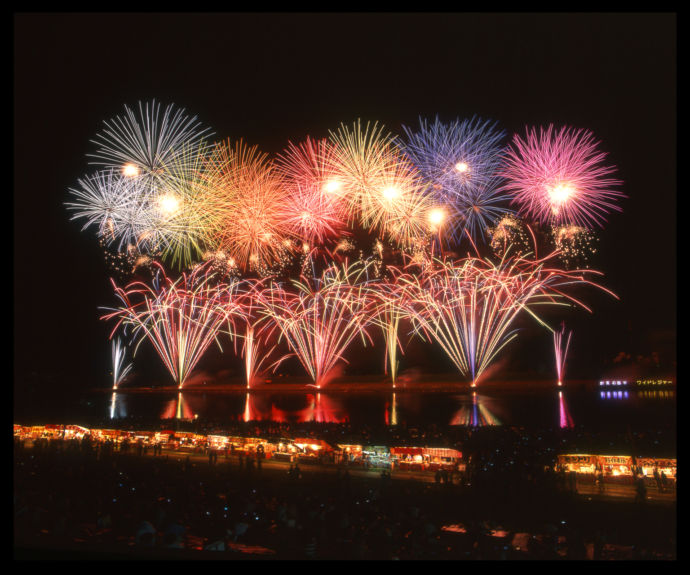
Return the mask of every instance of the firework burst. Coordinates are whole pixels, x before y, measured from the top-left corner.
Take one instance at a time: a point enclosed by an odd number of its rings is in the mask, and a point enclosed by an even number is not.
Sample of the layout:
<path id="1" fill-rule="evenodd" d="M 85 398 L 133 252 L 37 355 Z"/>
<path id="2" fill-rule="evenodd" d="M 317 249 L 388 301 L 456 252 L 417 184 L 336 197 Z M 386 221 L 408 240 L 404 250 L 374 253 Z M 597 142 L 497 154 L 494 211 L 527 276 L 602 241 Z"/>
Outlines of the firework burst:
<path id="1" fill-rule="evenodd" d="M 206 184 L 203 188 L 204 197 L 201 201 L 208 212 L 208 236 L 210 245 L 225 252 L 234 258 L 240 268 L 256 270 L 271 266 L 286 256 L 293 246 L 288 238 L 293 237 L 287 219 L 285 195 L 279 177 L 268 160 L 266 154 L 259 152 L 257 146 L 249 147 L 240 141 L 233 146 L 226 142 L 217 145 L 205 172 Z"/>
<path id="2" fill-rule="evenodd" d="M 447 220 L 446 229 L 454 240 L 459 241 L 465 233 L 475 240 L 484 237 L 486 229 L 493 221 L 509 211 L 505 204 L 509 197 L 499 186 L 500 181 L 497 175 L 502 153 L 501 141 L 505 133 L 497 129 L 496 124 L 476 118 L 444 124 L 437 117 L 432 124 L 421 118 L 418 132 L 403 126 L 407 139 L 403 147 L 406 154 L 428 183 L 437 205 L 445 207 Z"/>
<path id="3" fill-rule="evenodd" d="M 384 131 L 384 127 L 377 124 L 370 125 L 368 122 L 363 129 L 359 120 L 351 128 L 342 123 L 337 132 L 331 132 L 331 141 L 333 145 L 333 152 L 330 159 L 330 169 L 333 183 L 329 188 L 330 192 L 339 196 L 344 203 L 348 214 L 348 224 L 356 221 L 362 210 L 363 204 L 367 203 L 369 195 L 378 191 L 383 180 L 390 171 L 394 171 L 400 160 L 400 154 L 394 143 L 394 135 Z"/>
<path id="4" fill-rule="evenodd" d="M 166 171 L 169 165 L 176 157 L 183 146 L 198 143 L 213 133 L 207 128 L 203 128 L 196 118 L 187 116 L 184 110 L 177 108 L 172 104 L 167 106 L 161 116 L 159 103 L 154 102 L 148 103 L 139 103 L 138 114 L 125 105 L 125 114 L 104 123 L 106 128 L 91 141 L 99 147 L 90 157 L 94 158 L 94 164 L 110 167 L 128 177 L 136 177 L 147 175 L 155 179 Z"/>
<path id="5" fill-rule="evenodd" d="M 598 150 L 599 145 L 591 132 L 564 127 L 556 132 L 551 124 L 547 129 L 528 128 L 525 139 L 515 134 L 512 144 L 505 157 L 505 164 L 501 172 L 507 179 L 504 189 L 512 194 L 521 214 L 546 224 L 590 227 L 594 224 L 603 228 L 606 214 L 612 210 L 621 211 L 616 201 L 624 195 L 615 189 L 622 181 L 610 177 L 616 168 L 604 164 L 606 154 Z"/>
<path id="6" fill-rule="evenodd" d="M 344 230 L 344 203 L 339 193 L 342 184 L 337 178 L 337 174 L 334 169 L 333 146 L 327 139 L 317 140 L 309 138 L 298 145 L 290 143 L 284 153 L 277 158 L 275 165 L 278 172 L 282 175 L 285 188 L 290 200 L 287 206 L 287 219 L 295 234 L 311 244 L 322 243 L 328 238 L 333 238 Z"/>
<path id="7" fill-rule="evenodd" d="M 79 187 L 68 189 L 74 200 L 65 204 L 68 210 L 75 212 L 71 219 L 85 219 L 82 230 L 93 226 L 97 227 L 99 236 L 108 244 L 117 244 L 119 248 L 129 243 L 135 244 L 144 231 L 142 214 L 144 210 L 143 201 L 143 189 L 137 180 L 125 177 L 110 169 L 78 180 Z"/>
<path id="8" fill-rule="evenodd" d="M 527 229 L 524 223 L 518 218 L 513 215 L 506 215 L 498 221 L 494 227 L 489 229 L 489 234 L 491 238 L 490 246 L 494 254 L 501 258 L 509 252 L 515 255 L 523 255 L 529 253 L 532 249 L 532 243 Z"/>
<path id="9" fill-rule="evenodd" d="M 577 267 L 588 267 L 589 258 L 597 251 L 596 248 L 597 237 L 593 231 L 579 226 L 571 225 L 564 226 L 552 227 L 551 232 L 551 236 L 554 246 L 558 250 L 560 259 L 563 263 L 566 269 Z"/>

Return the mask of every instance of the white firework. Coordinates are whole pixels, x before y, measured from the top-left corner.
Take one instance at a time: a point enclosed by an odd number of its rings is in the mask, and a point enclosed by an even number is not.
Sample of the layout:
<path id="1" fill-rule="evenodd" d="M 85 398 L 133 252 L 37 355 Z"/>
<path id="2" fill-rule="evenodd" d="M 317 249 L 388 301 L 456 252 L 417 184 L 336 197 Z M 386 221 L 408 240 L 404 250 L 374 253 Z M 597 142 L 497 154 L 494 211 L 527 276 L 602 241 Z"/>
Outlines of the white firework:
<path id="1" fill-rule="evenodd" d="M 99 147 L 95 153 L 87 155 L 95 159 L 92 163 L 120 170 L 126 176 L 148 175 L 155 178 L 160 176 L 175 159 L 185 145 L 190 145 L 201 141 L 212 134 L 209 128 L 203 128 L 195 116 L 189 118 L 183 109 L 176 108 L 173 104 L 167 106 L 161 116 L 159 103 L 153 102 L 138 105 L 139 115 L 125 105 L 125 116 L 116 116 L 113 120 L 104 122 L 106 128 L 91 141 Z"/>
<path id="2" fill-rule="evenodd" d="M 78 180 L 79 187 L 69 189 L 75 201 L 66 203 L 67 208 L 74 213 L 71 219 L 85 219 L 82 230 L 95 225 L 100 236 L 106 239 L 107 243 L 119 242 L 119 245 L 136 242 L 137 235 L 141 234 L 143 193 L 143 188 L 136 179 L 127 178 L 110 169 Z"/>

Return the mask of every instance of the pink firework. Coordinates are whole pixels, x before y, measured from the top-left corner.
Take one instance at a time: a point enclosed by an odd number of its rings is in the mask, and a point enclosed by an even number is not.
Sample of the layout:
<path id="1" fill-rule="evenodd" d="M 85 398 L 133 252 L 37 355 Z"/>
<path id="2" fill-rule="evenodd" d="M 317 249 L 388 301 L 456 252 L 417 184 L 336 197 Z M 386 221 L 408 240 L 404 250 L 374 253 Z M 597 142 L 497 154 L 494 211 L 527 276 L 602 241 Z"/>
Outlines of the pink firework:
<path id="1" fill-rule="evenodd" d="M 276 170 L 282 177 L 286 194 L 290 199 L 286 206 L 285 218 L 293 233 L 310 244 L 323 243 L 325 239 L 335 237 L 341 233 L 345 227 L 343 216 L 344 206 L 339 192 L 342 186 L 333 169 L 333 147 L 327 139 L 313 140 L 308 137 L 305 141 L 297 145 L 290 143 L 284 154 L 278 157 L 275 163 Z"/>
<path id="2" fill-rule="evenodd" d="M 554 339 L 554 347 L 556 363 L 556 368 L 558 380 L 558 386 L 562 385 L 565 368 L 566 359 L 572 332 L 567 332 L 567 338 L 566 335 L 565 325 L 562 325 L 561 330 L 557 331 L 554 331 L 553 335 Z"/>
<path id="3" fill-rule="evenodd" d="M 558 225 L 578 225 L 588 228 L 594 224 L 603 227 L 608 211 L 621 209 L 615 201 L 625 195 L 615 188 L 623 182 L 609 176 L 615 172 L 615 167 L 603 164 L 606 154 L 598 150 L 598 143 L 591 132 L 564 127 L 556 132 L 551 124 L 546 130 L 527 129 L 526 140 L 514 135 L 512 146 L 506 152 L 502 174 L 508 179 L 503 189 L 514 195 L 513 201 L 519 208 L 521 214 L 543 223 Z"/>
<path id="4" fill-rule="evenodd" d="M 243 342 L 241 352 L 245 366 L 247 389 L 251 388 L 253 383 L 258 379 L 263 369 L 264 364 L 275 350 L 276 344 L 267 350 L 267 342 L 271 337 L 276 327 L 270 316 L 260 315 L 260 311 L 264 305 L 264 292 L 266 288 L 261 280 L 247 280 L 246 283 L 249 287 L 242 295 L 239 302 L 244 312 L 244 335 L 238 335 L 236 341 L 241 338 Z M 282 360 L 277 360 L 272 367 L 276 367 Z"/>

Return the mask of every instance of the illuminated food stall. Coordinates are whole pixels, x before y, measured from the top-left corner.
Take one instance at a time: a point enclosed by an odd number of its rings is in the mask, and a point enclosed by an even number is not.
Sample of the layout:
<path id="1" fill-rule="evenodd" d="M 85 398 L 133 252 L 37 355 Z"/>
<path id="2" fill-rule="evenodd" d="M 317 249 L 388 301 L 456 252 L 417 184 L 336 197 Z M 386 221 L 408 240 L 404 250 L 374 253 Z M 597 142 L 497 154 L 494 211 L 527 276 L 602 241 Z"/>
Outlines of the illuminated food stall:
<path id="1" fill-rule="evenodd" d="M 129 433 L 125 431 L 112 429 L 90 429 L 92 438 L 96 441 L 101 442 L 109 440 L 116 444 L 120 443 L 124 439 L 129 436 Z"/>
<path id="2" fill-rule="evenodd" d="M 558 466 L 569 472 L 573 471 L 577 473 L 588 474 L 594 474 L 596 470 L 598 462 L 598 456 L 590 454 L 562 454 L 557 457 Z"/>
<path id="3" fill-rule="evenodd" d="M 131 439 L 135 444 L 140 442 L 146 445 L 155 443 L 155 432 L 151 431 L 134 431 Z"/>
<path id="4" fill-rule="evenodd" d="M 65 425 L 64 428 L 64 439 L 77 439 L 81 440 L 84 436 L 84 435 L 91 434 L 90 429 L 76 425 Z"/>
<path id="5" fill-rule="evenodd" d="M 42 437 L 52 439 L 57 439 L 63 437 L 65 426 L 61 425 L 53 424 L 45 424 L 44 429 Z"/>
<path id="6" fill-rule="evenodd" d="M 391 453 L 387 446 L 366 446 L 362 451 L 363 458 L 369 466 L 376 468 L 387 468 L 391 466 Z"/>
<path id="7" fill-rule="evenodd" d="M 173 437 L 171 437 L 169 443 L 173 444 L 177 450 L 190 451 L 202 450 L 206 442 L 206 436 L 190 432 L 175 432 Z"/>
<path id="8" fill-rule="evenodd" d="M 28 433 L 28 439 L 33 440 L 44 437 L 45 426 L 30 426 Z"/>
<path id="9" fill-rule="evenodd" d="M 298 462 L 303 462 L 310 463 L 320 461 L 321 457 L 325 452 L 332 451 L 332 447 L 326 442 L 322 440 L 313 438 L 294 438 L 291 443 L 297 448 L 296 454 Z"/>
<path id="10" fill-rule="evenodd" d="M 337 446 L 340 456 L 343 461 L 350 462 L 354 462 L 362 457 L 363 446 L 355 444 L 338 444 Z"/>
<path id="11" fill-rule="evenodd" d="M 156 444 L 167 445 L 174 437 L 175 432 L 172 430 L 165 430 L 163 431 L 155 432 L 153 440 Z"/>
<path id="12" fill-rule="evenodd" d="M 646 478 L 654 478 L 654 469 L 656 468 L 659 475 L 663 472 L 667 480 L 676 481 L 677 460 L 672 458 L 660 458 L 638 457 L 636 461 L 637 466 L 641 469 Z"/>
<path id="13" fill-rule="evenodd" d="M 456 449 L 448 448 L 412 447 L 391 447 L 390 452 L 395 465 L 401 469 L 418 470 L 433 470 L 445 468 L 452 469 L 459 465 L 462 459 L 462 453 Z"/>
<path id="14" fill-rule="evenodd" d="M 229 437 L 225 436 L 217 435 L 210 435 L 207 437 L 208 441 L 208 445 L 209 449 L 213 450 L 222 451 L 229 449 L 230 442 Z"/>
<path id="15" fill-rule="evenodd" d="M 625 455 L 602 455 L 598 457 L 598 462 L 606 477 L 632 477 L 632 457 Z"/>

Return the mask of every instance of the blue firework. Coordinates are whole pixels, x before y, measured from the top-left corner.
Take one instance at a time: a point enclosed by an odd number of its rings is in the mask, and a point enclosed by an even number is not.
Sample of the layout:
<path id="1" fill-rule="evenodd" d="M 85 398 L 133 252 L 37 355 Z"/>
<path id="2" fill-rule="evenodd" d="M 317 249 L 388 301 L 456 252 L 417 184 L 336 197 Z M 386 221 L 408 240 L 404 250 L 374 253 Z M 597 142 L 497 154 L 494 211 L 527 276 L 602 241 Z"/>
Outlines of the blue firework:
<path id="1" fill-rule="evenodd" d="M 418 131 L 403 126 L 407 141 L 402 143 L 403 150 L 430 185 L 430 190 L 436 202 L 446 207 L 450 215 L 447 230 L 452 240 L 459 242 L 466 232 L 473 240 L 484 239 L 486 228 L 503 215 L 512 211 L 506 205 L 511 196 L 500 190 L 500 179 L 497 174 L 501 161 L 503 150 L 501 143 L 506 133 L 499 129 L 496 122 L 475 117 L 446 124 L 442 123 L 437 116 L 433 123 L 421 118 Z"/>
<path id="2" fill-rule="evenodd" d="M 485 242 L 489 236 L 489 230 L 498 221 L 505 216 L 514 212 L 507 205 L 507 196 L 499 187 L 501 179 L 495 176 L 470 188 L 463 195 L 458 195 L 451 214 L 452 227 L 454 239 L 459 240 L 464 233 L 468 234 L 475 242 L 479 240 Z"/>

